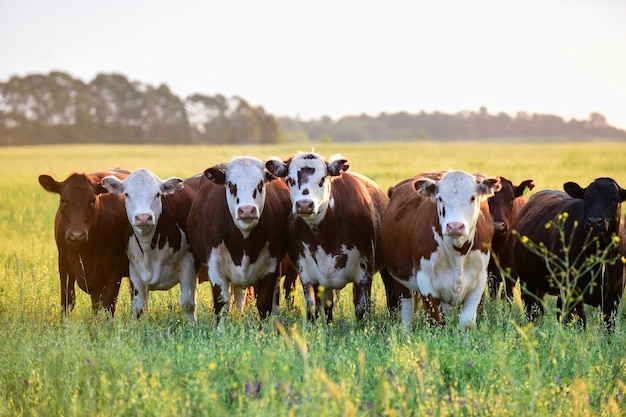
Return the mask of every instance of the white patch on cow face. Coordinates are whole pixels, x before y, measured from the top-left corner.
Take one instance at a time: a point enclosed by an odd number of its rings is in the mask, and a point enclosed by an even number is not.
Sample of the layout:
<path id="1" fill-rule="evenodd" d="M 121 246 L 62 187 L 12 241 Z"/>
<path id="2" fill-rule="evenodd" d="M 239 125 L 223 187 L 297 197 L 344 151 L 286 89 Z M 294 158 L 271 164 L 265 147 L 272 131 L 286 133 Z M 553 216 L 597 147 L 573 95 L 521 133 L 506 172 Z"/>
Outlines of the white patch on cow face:
<path id="1" fill-rule="evenodd" d="M 321 156 L 314 154 L 301 154 L 293 158 L 289 165 L 286 181 L 289 187 L 292 204 L 292 211 L 298 215 L 310 224 L 317 224 L 323 219 L 327 209 L 332 203 L 330 195 L 331 191 L 330 179 L 326 163 Z"/>
<path id="2" fill-rule="evenodd" d="M 161 196 L 164 194 L 172 193 L 177 189 L 182 187 L 183 179 L 173 177 L 164 181 L 147 169 L 139 169 L 130 174 L 127 178 L 121 181 L 113 177 L 107 177 L 102 180 L 102 184 L 110 193 L 124 194 L 127 217 L 136 234 L 141 235 L 148 235 L 152 234 L 154 230 L 162 212 L 162 205 Z"/>
<path id="3" fill-rule="evenodd" d="M 225 164 L 225 178 L 226 196 L 229 209 L 232 218 L 235 224 L 240 230 L 246 239 L 258 223 L 264 208 L 266 196 L 266 189 L 267 173 L 264 168 L 264 164 L 260 159 L 249 157 L 238 157 Z"/>

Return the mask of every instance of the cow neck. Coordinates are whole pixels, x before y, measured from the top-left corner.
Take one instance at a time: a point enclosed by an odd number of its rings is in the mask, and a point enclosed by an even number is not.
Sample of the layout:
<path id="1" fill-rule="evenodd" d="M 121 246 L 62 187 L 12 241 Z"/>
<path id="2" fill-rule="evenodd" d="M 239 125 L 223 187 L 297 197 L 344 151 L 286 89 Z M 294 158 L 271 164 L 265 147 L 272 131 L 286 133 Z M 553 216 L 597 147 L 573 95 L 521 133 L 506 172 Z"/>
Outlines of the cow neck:
<path id="1" fill-rule="evenodd" d="M 145 253 L 143 247 L 144 243 L 147 246 L 153 247 L 155 242 L 156 230 L 156 225 L 151 233 L 147 235 L 142 235 L 141 240 L 132 225 L 131 227 L 132 233 L 141 252 L 145 257 Z"/>

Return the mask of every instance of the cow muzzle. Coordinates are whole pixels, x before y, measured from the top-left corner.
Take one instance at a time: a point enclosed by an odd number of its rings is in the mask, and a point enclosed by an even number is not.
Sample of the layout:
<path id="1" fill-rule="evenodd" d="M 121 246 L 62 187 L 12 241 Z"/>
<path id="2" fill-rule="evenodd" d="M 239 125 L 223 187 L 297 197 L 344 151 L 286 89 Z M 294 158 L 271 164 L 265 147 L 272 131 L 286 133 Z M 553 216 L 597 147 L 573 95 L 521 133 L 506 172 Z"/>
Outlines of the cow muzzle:
<path id="1" fill-rule="evenodd" d="M 456 236 L 461 236 L 466 234 L 466 230 L 465 225 L 461 222 L 450 222 L 446 224 L 446 233 L 447 235 Z"/>
<path id="2" fill-rule="evenodd" d="M 239 219 L 241 220 L 248 221 L 258 219 L 258 212 L 255 206 L 242 206 L 237 209 L 237 214 Z"/>
<path id="3" fill-rule="evenodd" d="M 609 227 L 609 222 L 603 218 L 597 217 L 589 217 L 586 221 L 586 227 L 594 231 L 595 232 L 607 232 Z"/>
<path id="4" fill-rule="evenodd" d="M 88 241 L 88 234 L 87 230 L 67 230 L 65 236 L 66 241 L 72 243 L 84 243 Z"/>
<path id="5" fill-rule="evenodd" d="M 310 215 L 314 213 L 314 202 L 311 200 L 307 199 L 304 199 L 296 201 L 295 206 L 295 212 L 299 215 Z"/>
<path id="6" fill-rule="evenodd" d="M 495 221 L 493 222 L 494 232 L 501 234 L 503 234 L 507 232 L 507 226 L 505 222 L 501 221 Z"/>
<path id="7" fill-rule="evenodd" d="M 152 214 L 146 213 L 139 213 L 141 214 L 136 214 L 134 217 L 134 226 L 138 226 L 142 227 L 155 225 L 154 224 L 154 218 Z"/>

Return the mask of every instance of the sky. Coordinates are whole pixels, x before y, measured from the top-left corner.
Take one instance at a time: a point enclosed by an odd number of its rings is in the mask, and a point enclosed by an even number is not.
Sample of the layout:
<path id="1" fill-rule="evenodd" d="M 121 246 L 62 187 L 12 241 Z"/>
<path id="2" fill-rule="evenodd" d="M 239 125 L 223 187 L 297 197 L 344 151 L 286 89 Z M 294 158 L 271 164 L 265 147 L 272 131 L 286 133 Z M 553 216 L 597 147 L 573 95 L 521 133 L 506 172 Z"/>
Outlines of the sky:
<path id="1" fill-rule="evenodd" d="M 514 117 L 518 111 L 559 115 L 566 119 L 587 119 L 591 112 L 603 113 L 609 124 L 626 130 L 626 0 L 442 0 L 436 1 L 300 0 L 106 0 L 0 0 L 0 83 L 12 77 L 60 70 L 89 83 L 98 73 L 120 73 L 134 81 L 155 86 L 165 84 L 182 99 L 194 93 L 240 97 L 274 115 L 298 117 L 304 120 L 328 116 L 334 119 L 347 115 L 432 111 L 452 113 L 484 107 L 492 114 L 504 112 Z"/>

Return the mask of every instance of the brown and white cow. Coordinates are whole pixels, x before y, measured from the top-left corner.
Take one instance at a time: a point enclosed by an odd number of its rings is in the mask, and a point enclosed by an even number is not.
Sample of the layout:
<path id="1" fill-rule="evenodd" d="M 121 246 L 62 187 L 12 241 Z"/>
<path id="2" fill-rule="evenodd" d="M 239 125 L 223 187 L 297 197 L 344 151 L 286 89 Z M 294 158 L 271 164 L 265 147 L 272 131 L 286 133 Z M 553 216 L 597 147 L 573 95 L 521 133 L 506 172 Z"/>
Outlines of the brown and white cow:
<path id="1" fill-rule="evenodd" d="M 234 292 L 237 309 L 243 309 L 245 298 L 244 290 L 248 287 L 254 286 L 257 308 L 262 318 L 266 318 L 271 312 L 278 313 L 276 290 L 278 279 L 282 274 L 281 264 L 286 255 L 286 225 L 290 207 L 289 192 L 287 186 L 265 170 L 263 161 L 252 157 L 236 157 L 229 162 L 213 166 L 204 172 L 205 179 L 192 205 L 188 220 L 190 239 L 196 258 L 208 268 L 209 277 L 213 287 L 214 308 L 221 328 L 224 322 L 223 317 L 230 307 L 230 288 Z"/>
<path id="2" fill-rule="evenodd" d="M 414 312 L 413 290 L 420 292 L 428 308 L 431 323 L 445 323 L 445 313 L 450 306 L 461 306 L 459 324 L 465 328 L 474 327 L 476 320 L 476 312 L 485 289 L 493 227 L 486 200 L 499 188 L 499 180 L 495 178 L 479 178 L 462 171 L 448 171 L 442 176 L 438 173 L 425 174 L 414 180 L 405 180 L 393 187 L 389 204 L 383 223 L 381 245 L 390 274 L 402 285 L 396 285 L 400 301 L 402 322 L 409 328 Z"/>
<path id="3" fill-rule="evenodd" d="M 516 185 L 506 177 L 499 176 L 501 188 L 488 199 L 489 211 L 492 217 L 494 230 L 491 252 L 491 257 L 488 268 L 489 276 L 492 280 L 488 283 L 491 296 L 496 296 L 498 286 L 503 280 L 501 270 L 510 273 L 509 277 L 504 280 L 504 292 L 507 296 L 512 297 L 516 277 L 513 271 L 514 263 L 512 247 L 509 243 L 511 237 L 512 227 L 519 212 L 526 202 L 524 193 L 533 189 L 535 185 L 532 179 L 527 179 Z"/>
<path id="4" fill-rule="evenodd" d="M 197 280 L 197 265 L 187 237 L 187 217 L 192 203 L 200 184 L 200 175 L 185 180 L 175 177 L 170 178 L 164 181 L 147 169 L 138 169 L 122 180 L 113 176 L 103 177 L 102 184 L 110 193 L 123 195 L 129 224 L 127 228 L 127 245 L 126 249 L 129 261 L 129 275 L 134 287 L 133 305 L 138 317 L 142 314 L 147 304 L 149 292 L 155 290 L 169 290 L 177 284 L 181 286 L 180 304 L 191 323 L 195 323 Z"/>
<path id="5" fill-rule="evenodd" d="M 276 176 L 285 177 L 290 190 L 291 202 L 291 211 L 288 235 L 288 250 L 290 259 L 297 268 L 303 288 L 309 319 L 319 312 L 318 292 L 321 292 L 327 320 L 332 320 L 333 290 L 343 289 L 348 283 L 353 283 L 353 299 L 357 319 L 362 319 L 370 305 L 372 276 L 383 267 L 383 258 L 378 246 L 383 215 L 389 199 L 380 187 L 364 176 L 346 171 L 350 168 L 346 159 L 338 155 L 327 161 L 317 153 L 300 153 L 284 161 L 274 157 L 266 162 L 266 168 Z"/>
<path id="6" fill-rule="evenodd" d="M 39 175 L 39 182 L 46 191 L 59 194 L 60 201 L 55 220 L 55 239 L 58 250 L 58 266 L 60 281 L 61 306 L 64 314 L 68 314 L 73 308 L 76 302 L 75 283 L 91 297 L 93 311 L 103 307 L 112 317 L 115 313 L 117 298 L 122 278 L 127 274 L 128 264 L 125 252 L 125 237 L 126 217 L 123 197 L 106 193 L 100 182 L 106 176 L 113 175 L 119 178 L 125 178 L 131 172 L 125 169 L 119 168 L 114 170 L 89 173 L 73 173 L 63 181 L 58 181 L 48 174 Z"/>

